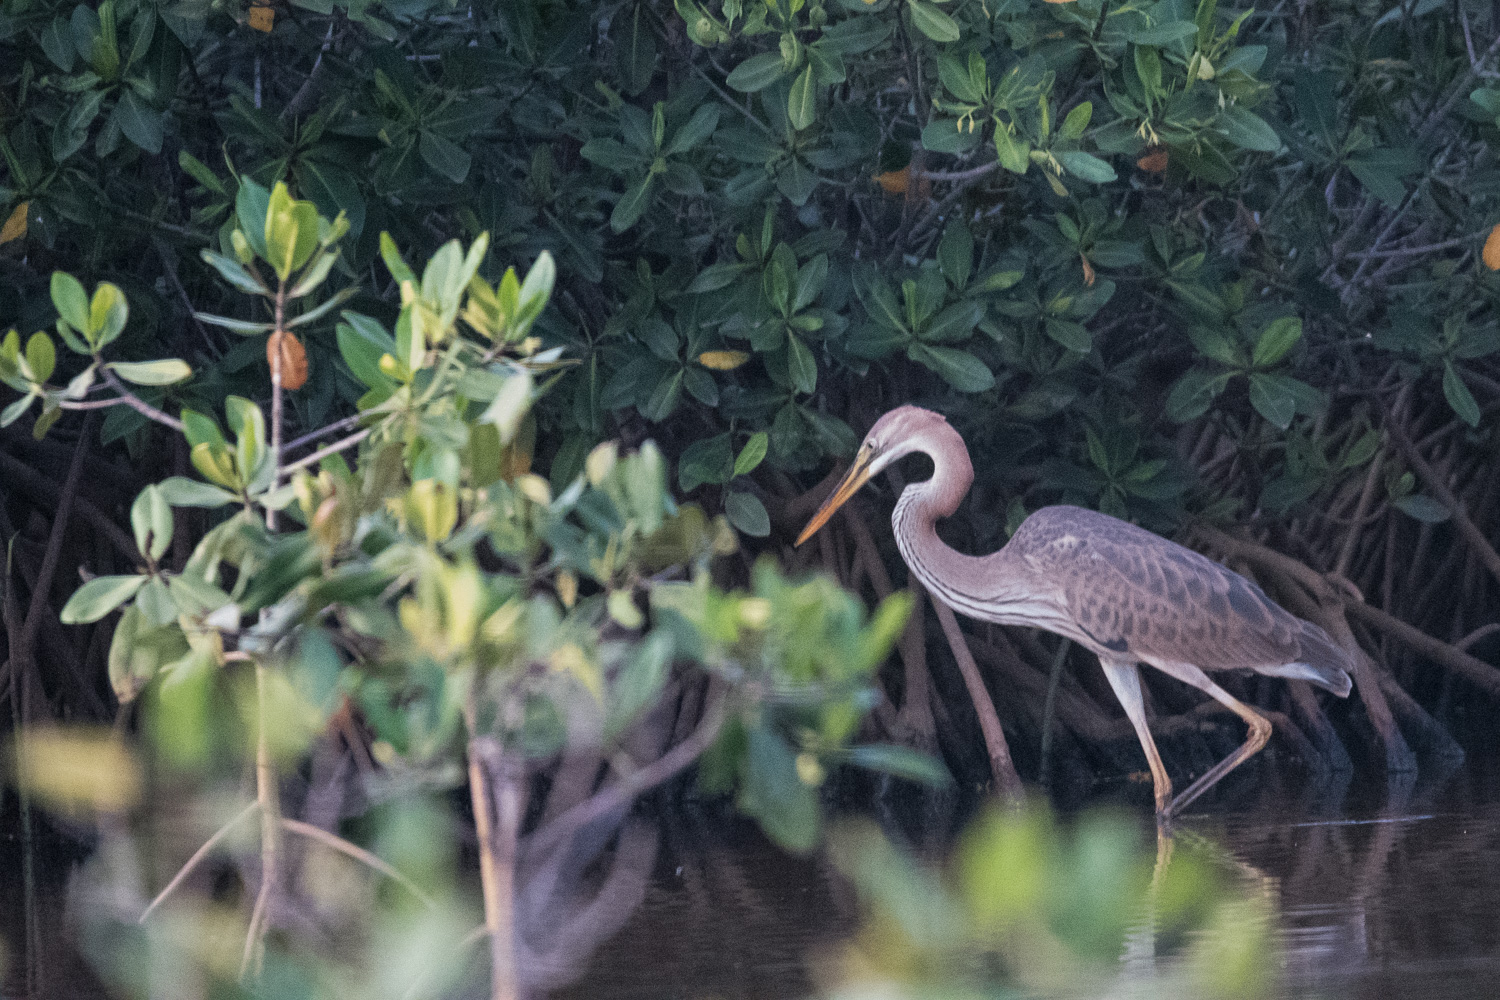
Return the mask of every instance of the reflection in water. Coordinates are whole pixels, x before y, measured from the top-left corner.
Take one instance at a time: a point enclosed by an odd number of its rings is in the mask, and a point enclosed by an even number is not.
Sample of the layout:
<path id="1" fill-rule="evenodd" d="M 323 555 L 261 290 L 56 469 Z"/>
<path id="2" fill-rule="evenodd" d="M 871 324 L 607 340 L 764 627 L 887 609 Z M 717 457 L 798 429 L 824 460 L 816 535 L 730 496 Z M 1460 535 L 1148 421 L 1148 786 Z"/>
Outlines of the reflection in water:
<path id="1" fill-rule="evenodd" d="M 1281 996 L 1342 1000 L 1476 998 L 1500 993 L 1500 766 L 1475 760 L 1451 777 L 1399 781 L 1383 789 L 1332 790 L 1296 803 L 1271 779 L 1259 799 L 1228 812 L 1197 814 L 1178 824 L 1177 843 L 1217 842 L 1216 862 L 1232 882 L 1273 904 Z M 830 868 L 814 860 L 789 859 L 761 841 L 750 827 L 736 825 L 729 837 L 717 823 L 699 836 L 670 836 L 641 908 L 595 956 L 585 977 L 559 996 L 602 1000 L 790 997 L 807 996 L 806 959 L 853 928 L 853 901 Z M 1122 952 L 1121 997 L 1157 966 L 1155 936 L 1144 925 L 1131 933 Z"/>

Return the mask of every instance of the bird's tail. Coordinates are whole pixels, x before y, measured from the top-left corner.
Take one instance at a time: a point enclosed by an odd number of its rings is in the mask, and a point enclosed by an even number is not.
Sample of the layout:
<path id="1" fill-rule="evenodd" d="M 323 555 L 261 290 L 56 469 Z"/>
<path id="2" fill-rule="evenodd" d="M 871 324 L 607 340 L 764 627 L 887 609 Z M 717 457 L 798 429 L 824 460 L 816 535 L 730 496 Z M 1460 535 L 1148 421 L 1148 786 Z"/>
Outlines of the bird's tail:
<path id="1" fill-rule="evenodd" d="M 1319 626 L 1303 621 L 1301 625 L 1300 643 L 1302 655 L 1300 661 L 1257 671 L 1264 674 L 1305 680 L 1323 687 L 1340 697 L 1347 697 L 1352 690 L 1352 681 L 1348 672 L 1351 667 L 1349 654 L 1335 643 Z"/>

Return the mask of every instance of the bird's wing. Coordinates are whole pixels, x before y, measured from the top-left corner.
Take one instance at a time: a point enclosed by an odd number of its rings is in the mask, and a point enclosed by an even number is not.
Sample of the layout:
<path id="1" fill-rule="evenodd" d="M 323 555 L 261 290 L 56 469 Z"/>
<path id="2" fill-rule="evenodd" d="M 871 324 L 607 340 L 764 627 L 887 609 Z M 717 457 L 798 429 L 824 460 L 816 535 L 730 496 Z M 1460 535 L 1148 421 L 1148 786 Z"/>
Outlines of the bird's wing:
<path id="1" fill-rule="evenodd" d="M 1304 622 L 1273 603 L 1257 585 L 1197 553 L 1123 521 L 1077 508 L 1049 508 L 1033 532 L 1018 531 L 1012 543 L 1037 574 L 1051 581 L 1078 626 L 1104 649 L 1142 659 L 1154 658 L 1191 663 L 1206 669 L 1256 668 L 1290 663 L 1301 659 Z"/>

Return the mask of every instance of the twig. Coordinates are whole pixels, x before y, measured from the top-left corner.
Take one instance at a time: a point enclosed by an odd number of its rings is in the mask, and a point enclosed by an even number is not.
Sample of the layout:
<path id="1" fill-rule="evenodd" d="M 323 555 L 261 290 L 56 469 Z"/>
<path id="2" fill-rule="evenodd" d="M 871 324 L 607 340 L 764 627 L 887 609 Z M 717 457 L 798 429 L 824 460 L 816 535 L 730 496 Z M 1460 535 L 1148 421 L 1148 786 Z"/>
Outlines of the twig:
<path id="1" fill-rule="evenodd" d="M 280 821 L 284 829 L 308 837 L 361 862 L 397 882 L 430 909 L 436 909 L 437 903 L 414 882 L 387 862 L 371 852 L 339 836 L 307 822 L 284 817 Z"/>
<path id="2" fill-rule="evenodd" d="M 1500 630 L 1500 623 L 1492 622 L 1475 629 L 1453 645 L 1460 651 L 1466 651 L 1480 640 Z"/>
<path id="3" fill-rule="evenodd" d="M 328 456 L 345 450 L 358 444 L 370 435 L 372 428 L 366 428 L 286 465 L 281 468 L 281 474 L 286 475 L 315 464 Z"/>
<path id="4" fill-rule="evenodd" d="M 1417 255 L 1466 246 L 1487 233 L 1481 232 L 1453 238 L 1437 243 L 1414 247 L 1394 248 L 1386 250 L 1375 249 L 1350 253 L 1346 256 L 1352 259 L 1370 259 Z"/>
<path id="5" fill-rule="evenodd" d="M 183 432 L 184 426 L 181 421 L 143 401 L 127 388 L 109 368 L 101 366 L 101 370 L 107 383 L 119 393 L 125 403 L 143 415 L 176 431 Z"/>
<path id="6" fill-rule="evenodd" d="M 319 439 L 345 430 L 358 424 L 365 414 L 358 413 L 322 427 L 316 430 L 303 435 L 283 445 L 283 453 L 290 452 Z"/>
<path id="7" fill-rule="evenodd" d="M 249 804 L 238 814 L 225 824 L 203 843 L 145 909 L 138 919 L 138 924 L 143 924 L 150 916 L 227 835 L 235 827 L 259 809 L 259 801 Z"/>
<path id="8" fill-rule="evenodd" d="M 931 600 L 932 605 L 955 657 L 977 714 L 986 744 L 997 791 L 1008 806 L 1017 807 L 1023 802 L 1024 794 L 1019 777 L 1015 771 L 1006 740 L 993 704 L 980 673 L 951 609 L 941 601 Z"/>
<path id="9" fill-rule="evenodd" d="M 916 175 L 922 179 L 941 182 L 968 182 L 982 177 L 997 170 L 1000 165 L 998 159 L 967 170 L 951 172 L 935 171 L 921 171 Z"/>

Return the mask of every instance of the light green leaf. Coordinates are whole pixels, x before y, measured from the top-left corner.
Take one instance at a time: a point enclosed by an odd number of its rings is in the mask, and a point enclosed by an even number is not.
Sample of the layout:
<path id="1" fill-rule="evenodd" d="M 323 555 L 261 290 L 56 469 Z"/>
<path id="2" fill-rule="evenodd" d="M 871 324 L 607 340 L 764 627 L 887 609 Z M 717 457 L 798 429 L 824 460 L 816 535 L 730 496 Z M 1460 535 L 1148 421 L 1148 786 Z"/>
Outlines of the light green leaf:
<path id="1" fill-rule="evenodd" d="M 185 380 L 193 375 L 191 367 L 179 359 L 163 359 L 158 361 L 133 363 L 121 362 L 112 363 L 105 366 L 127 381 L 140 385 L 161 386 L 172 385 Z"/>
<path id="2" fill-rule="evenodd" d="M 171 543 L 174 529 L 172 509 L 156 485 L 149 485 L 141 492 L 132 506 L 130 516 L 133 531 L 138 550 L 154 562 L 164 555 Z"/>
<path id="3" fill-rule="evenodd" d="M 764 431 L 753 434 L 735 460 L 733 472 L 735 476 L 746 475 L 753 471 L 766 456 L 768 448 L 768 434 Z"/>
<path id="4" fill-rule="evenodd" d="M 813 69 L 810 63 L 794 81 L 789 91 L 788 104 L 788 115 L 793 128 L 800 131 L 811 126 L 816 118 L 816 92 Z"/>
<path id="5" fill-rule="evenodd" d="M 1081 137 L 1091 120 L 1092 112 L 1092 102 L 1084 101 L 1070 110 L 1060 129 L 1060 133 L 1063 137 L 1075 140 Z"/>
<path id="6" fill-rule="evenodd" d="M 1029 141 L 1013 135 L 1008 127 L 997 119 L 994 138 L 997 156 L 1001 166 L 1008 171 L 1018 174 L 1025 174 L 1030 164 L 1031 145 Z"/>
<path id="7" fill-rule="evenodd" d="M 129 310 L 127 298 L 119 287 L 109 282 L 101 282 L 96 288 L 90 304 L 90 315 L 85 337 L 98 349 L 102 349 L 118 337 L 128 321 Z"/>
<path id="8" fill-rule="evenodd" d="M 46 333 L 38 331 L 29 338 L 26 347 L 26 363 L 33 380 L 38 383 L 45 383 L 54 371 L 56 358 L 55 347 L 51 339 Z"/>
<path id="9" fill-rule="evenodd" d="M 757 92 L 769 86 L 781 78 L 784 72 L 784 62 L 779 51 L 763 53 L 753 56 L 737 65 L 728 75 L 725 80 L 728 86 L 737 91 L 749 93 Z"/>
<path id="10" fill-rule="evenodd" d="M 86 336 L 90 329 L 90 309 L 88 296 L 82 284 L 76 278 L 65 272 L 57 271 L 52 274 L 50 289 L 51 299 L 61 318 L 74 330 Z"/>
<path id="11" fill-rule="evenodd" d="M 1117 176 L 1112 166 L 1107 162 L 1086 152 L 1078 151 L 1057 152 L 1057 159 L 1068 173 L 1090 183 L 1107 183 L 1115 181 Z"/>
<path id="12" fill-rule="evenodd" d="M 156 486 L 165 502 L 174 507 L 192 507 L 215 508 L 233 502 L 237 499 L 234 494 L 215 486 L 182 477 L 174 476 L 163 481 Z"/>
<path id="13" fill-rule="evenodd" d="M 270 294 L 268 289 L 243 266 L 237 260 L 205 249 L 201 254 L 201 258 L 218 272 L 222 278 L 239 290 L 248 294 L 261 295 Z"/>
<path id="14" fill-rule="evenodd" d="M 817 364 L 811 352 L 798 337 L 788 333 L 788 366 L 793 384 L 799 392 L 810 393 L 815 392 L 817 381 Z"/>
<path id="15" fill-rule="evenodd" d="M 1258 367 L 1266 367 L 1275 364 L 1286 355 L 1302 336 L 1303 328 L 1301 319 L 1297 317 L 1281 317 L 1269 324 L 1259 337 L 1253 351 L 1252 364 Z"/>
<path id="16" fill-rule="evenodd" d="M 142 575 L 127 576 L 106 576 L 98 577 L 86 583 L 74 593 L 58 616 L 63 624 L 86 624 L 99 620 L 133 597 L 149 577 Z"/>

